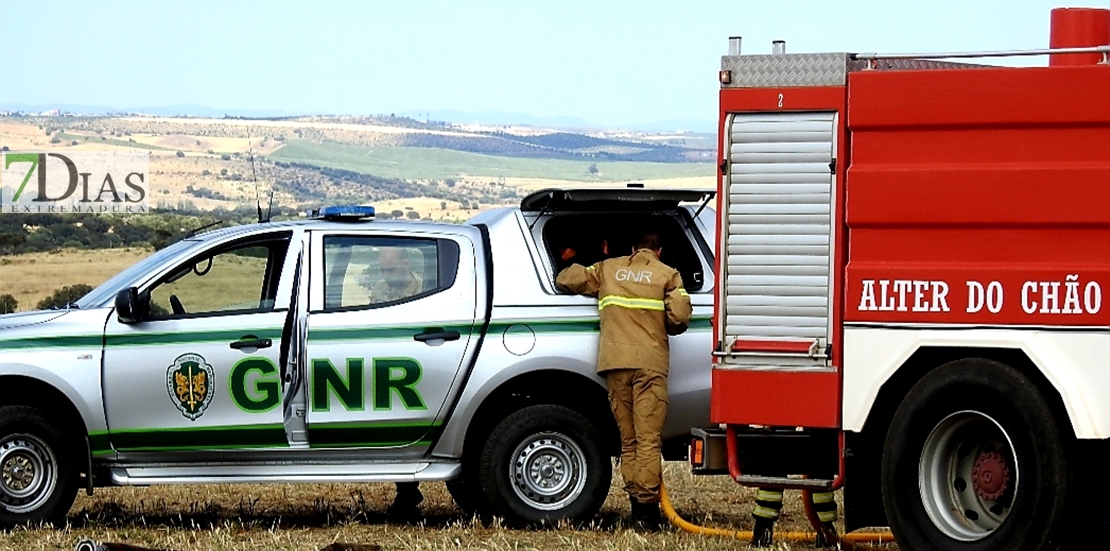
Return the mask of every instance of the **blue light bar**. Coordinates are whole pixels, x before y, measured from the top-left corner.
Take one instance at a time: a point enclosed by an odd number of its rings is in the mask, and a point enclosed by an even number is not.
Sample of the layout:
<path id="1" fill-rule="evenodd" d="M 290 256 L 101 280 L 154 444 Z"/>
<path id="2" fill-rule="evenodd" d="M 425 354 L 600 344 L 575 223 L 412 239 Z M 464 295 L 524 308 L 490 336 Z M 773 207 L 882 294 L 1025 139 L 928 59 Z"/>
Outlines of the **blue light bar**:
<path id="1" fill-rule="evenodd" d="M 308 218 L 313 219 L 320 219 L 334 221 L 356 221 L 369 219 L 372 220 L 375 216 L 375 209 L 371 206 L 342 205 L 338 206 L 330 206 L 312 210 L 308 214 Z"/>

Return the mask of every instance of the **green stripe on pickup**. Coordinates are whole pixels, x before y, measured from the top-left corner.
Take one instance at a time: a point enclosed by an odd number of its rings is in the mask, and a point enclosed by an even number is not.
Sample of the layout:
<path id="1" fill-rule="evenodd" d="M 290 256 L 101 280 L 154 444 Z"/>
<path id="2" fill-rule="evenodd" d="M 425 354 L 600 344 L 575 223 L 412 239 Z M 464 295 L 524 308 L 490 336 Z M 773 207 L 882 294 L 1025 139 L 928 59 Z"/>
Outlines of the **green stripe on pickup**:
<path id="1" fill-rule="evenodd" d="M 109 431 L 110 440 L 118 451 L 171 451 L 284 447 L 288 446 L 283 424 L 278 424 L 257 425 L 162 429 L 147 428 L 114 430 Z"/>
<path id="2" fill-rule="evenodd" d="M 406 339 L 410 340 L 416 335 L 434 326 L 428 325 L 392 327 L 343 328 L 331 329 L 309 329 L 308 342 L 331 342 L 397 339 Z M 461 336 L 468 337 L 475 328 L 471 323 L 462 324 L 456 323 L 449 325 L 437 325 L 433 327 L 440 327 L 445 331 L 458 331 Z"/>
<path id="3" fill-rule="evenodd" d="M 88 436 L 91 455 L 101 455 L 110 454 L 114 452 L 111 446 L 109 435 L 107 432 L 100 431 L 90 432 Z"/>
<path id="4" fill-rule="evenodd" d="M 712 317 L 698 316 L 700 317 L 692 317 L 688 329 L 691 330 L 708 330 L 712 328 Z"/>
<path id="5" fill-rule="evenodd" d="M 112 449 L 108 444 L 108 439 L 119 452 L 149 452 L 273 448 L 288 447 L 283 424 L 267 424 L 255 426 L 226 426 L 191 428 L 158 429 L 148 428 L 115 430 L 108 433 L 96 433 L 96 443 L 93 447 L 94 454 L 110 453 Z M 431 444 L 425 437 L 440 424 L 427 422 L 396 423 L 343 423 L 308 425 L 310 447 L 319 448 L 393 447 L 416 443 Z M 90 434 L 90 444 L 94 440 Z"/>
<path id="6" fill-rule="evenodd" d="M 260 329 L 242 328 L 244 329 L 210 331 L 163 333 L 134 333 L 123 335 L 109 335 L 106 340 L 106 346 L 139 346 L 177 344 L 193 344 L 213 342 L 223 342 L 230 343 L 238 340 L 246 334 L 253 335 L 261 339 L 280 340 L 282 332 L 280 328 L 264 328 Z"/>
<path id="7" fill-rule="evenodd" d="M 490 334 L 503 331 L 512 325 L 526 325 L 538 334 L 547 333 L 597 333 L 600 329 L 600 322 L 599 318 L 588 319 L 553 321 L 525 320 L 501 320 L 490 323 Z M 711 328 L 711 317 L 705 316 L 692 317 L 689 327 L 692 330 L 707 330 Z"/>
<path id="8" fill-rule="evenodd" d="M 490 322 L 490 334 L 501 332 L 511 326 L 518 325 L 526 325 L 537 333 L 597 333 L 600 329 L 600 321 L 597 317 L 592 319 L 549 321 L 533 320 L 502 320 Z"/>
<path id="9" fill-rule="evenodd" d="M 281 328 L 265 328 L 171 333 L 135 333 L 124 335 L 109 335 L 106 340 L 101 335 L 82 335 L 35 337 L 15 339 L 0 339 L 0 351 L 59 348 L 99 348 L 103 345 L 112 346 L 150 346 L 172 344 L 196 344 L 212 342 L 232 342 L 238 340 L 246 333 L 278 341 L 281 337 Z M 383 340 L 388 339 L 408 339 L 430 326 L 416 326 L 361 328 L 319 329 L 310 331 L 309 338 L 310 342 Z M 502 332 L 511 325 L 527 325 L 538 333 L 587 333 L 599 331 L 599 319 L 585 319 L 551 321 L 535 320 L 513 320 L 495 321 L 490 324 L 490 333 Z M 711 317 L 699 316 L 691 319 L 690 330 L 707 330 L 711 328 Z M 451 325 L 443 326 L 444 330 L 456 330 L 467 337 L 477 329 L 475 325 L 455 323 Z"/>
<path id="10" fill-rule="evenodd" d="M 394 447 L 416 443 L 431 444 L 425 438 L 433 429 L 438 427 L 439 423 L 420 422 L 400 423 L 344 423 L 308 425 L 308 437 L 311 447 L 318 448 Z"/>
<path id="11" fill-rule="evenodd" d="M 75 335 L 73 336 L 58 336 L 34 337 L 15 339 L 0 339 L 0 351 L 34 349 L 57 348 L 101 348 L 104 338 L 100 335 Z"/>

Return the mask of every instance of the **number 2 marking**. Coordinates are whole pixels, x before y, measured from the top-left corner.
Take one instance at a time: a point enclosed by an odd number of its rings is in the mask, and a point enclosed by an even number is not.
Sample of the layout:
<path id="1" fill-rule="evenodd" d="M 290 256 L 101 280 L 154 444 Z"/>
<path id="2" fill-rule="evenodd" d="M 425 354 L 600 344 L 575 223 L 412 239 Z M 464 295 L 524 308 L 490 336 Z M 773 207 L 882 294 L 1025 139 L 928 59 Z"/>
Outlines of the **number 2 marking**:
<path id="1" fill-rule="evenodd" d="M 784 107 L 783 106 L 783 101 L 784 97 L 782 93 L 781 93 L 779 94 L 778 95 L 778 102 L 777 106 L 780 108 Z"/>

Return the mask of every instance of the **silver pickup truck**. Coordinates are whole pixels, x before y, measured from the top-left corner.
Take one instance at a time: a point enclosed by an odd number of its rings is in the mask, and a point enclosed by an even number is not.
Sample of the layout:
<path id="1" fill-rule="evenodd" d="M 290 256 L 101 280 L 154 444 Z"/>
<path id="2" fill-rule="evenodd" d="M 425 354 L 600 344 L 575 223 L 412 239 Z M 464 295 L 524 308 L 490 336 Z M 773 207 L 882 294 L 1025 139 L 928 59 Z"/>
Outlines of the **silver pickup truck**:
<path id="1" fill-rule="evenodd" d="M 180 240 L 126 269 L 66 309 L 0 316 L 0 525 L 63 520 L 80 488 L 131 485 L 237 483 L 445 481 L 461 508 L 529 523 L 592 518 L 606 497 L 619 442 L 602 379 L 595 374 L 598 316 L 596 300 L 559 293 L 553 276 L 571 260 L 584 264 L 627 253 L 640 232 L 648 228 L 663 235 L 663 261 L 680 270 L 695 308 L 690 330 L 672 340 L 666 452 L 682 453 L 691 427 L 708 424 L 709 409 L 714 213 L 705 207 L 713 192 L 624 188 L 547 190 L 525 197 L 520 207 L 486 211 L 462 225 L 371 220 L 363 210 L 336 209 L 310 220 L 229 227 Z"/>

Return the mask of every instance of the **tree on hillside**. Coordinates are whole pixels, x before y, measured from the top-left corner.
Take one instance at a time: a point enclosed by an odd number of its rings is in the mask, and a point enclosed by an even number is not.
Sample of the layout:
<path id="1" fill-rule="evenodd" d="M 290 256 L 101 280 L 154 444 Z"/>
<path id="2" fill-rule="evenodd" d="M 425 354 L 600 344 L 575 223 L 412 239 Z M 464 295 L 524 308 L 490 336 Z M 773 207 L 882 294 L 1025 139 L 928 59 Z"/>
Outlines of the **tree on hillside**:
<path id="1" fill-rule="evenodd" d="M 14 313 L 18 307 L 18 301 L 10 294 L 0 295 L 0 314 Z"/>
<path id="2" fill-rule="evenodd" d="M 413 210 L 411 210 L 406 213 L 406 217 L 411 220 L 416 220 L 420 219 L 420 215 L 417 211 Z"/>
<path id="3" fill-rule="evenodd" d="M 39 310 L 44 310 L 52 308 L 61 308 L 78 300 L 93 290 L 92 286 L 85 284 L 76 284 L 69 286 L 64 286 L 55 290 L 53 294 L 37 303 L 36 308 Z"/>
<path id="4" fill-rule="evenodd" d="M 400 210 L 392 210 L 390 214 L 393 218 L 398 219 L 403 217 L 404 216 L 404 212 Z"/>
<path id="5" fill-rule="evenodd" d="M 596 164 L 597 163 L 593 163 L 589 165 L 588 169 L 587 169 L 589 174 L 594 175 L 598 173 L 598 168 Z"/>
<path id="6" fill-rule="evenodd" d="M 176 150 L 176 155 L 178 158 L 182 158 L 186 156 L 185 155 L 183 151 L 178 150 L 177 152 Z"/>
<path id="7" fill-rule="evenodd" d="M 441 210 L 446 210 L 447 206 L 447 205 L 446 201 L 441 201 L 440 206 Z"/>

